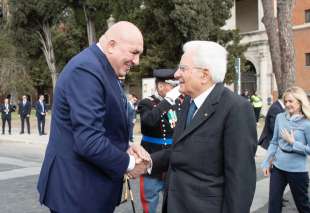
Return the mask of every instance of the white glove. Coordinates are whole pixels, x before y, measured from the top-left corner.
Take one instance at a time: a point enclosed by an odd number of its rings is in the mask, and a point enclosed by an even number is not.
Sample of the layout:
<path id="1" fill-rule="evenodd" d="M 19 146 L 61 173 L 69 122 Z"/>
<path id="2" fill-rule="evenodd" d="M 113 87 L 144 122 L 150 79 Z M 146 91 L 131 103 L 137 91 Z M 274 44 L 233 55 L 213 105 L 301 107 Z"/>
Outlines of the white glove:
<path id="1" fill-rule="evenodd" d="M 172 105 L 176 104 L 175 103 L 175 100 L 182 94 L 179 92 L 180 86 L 177 86 L 175 87 L 166 94 L 165 99 Z"/>

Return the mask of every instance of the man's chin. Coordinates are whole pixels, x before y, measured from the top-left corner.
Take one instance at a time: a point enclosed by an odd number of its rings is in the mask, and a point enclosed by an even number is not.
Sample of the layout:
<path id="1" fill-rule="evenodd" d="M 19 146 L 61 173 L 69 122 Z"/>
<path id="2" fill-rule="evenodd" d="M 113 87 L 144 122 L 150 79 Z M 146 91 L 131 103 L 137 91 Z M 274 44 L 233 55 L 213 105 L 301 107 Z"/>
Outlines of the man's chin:
<path id="1" fill-rule="evenodd" d="M 118 76 L 119 77 L 124 77 L 128 74 L 129 70 L 128 71 L 126 70 L 121 70 L 123 71 L 119 71 Z"/>

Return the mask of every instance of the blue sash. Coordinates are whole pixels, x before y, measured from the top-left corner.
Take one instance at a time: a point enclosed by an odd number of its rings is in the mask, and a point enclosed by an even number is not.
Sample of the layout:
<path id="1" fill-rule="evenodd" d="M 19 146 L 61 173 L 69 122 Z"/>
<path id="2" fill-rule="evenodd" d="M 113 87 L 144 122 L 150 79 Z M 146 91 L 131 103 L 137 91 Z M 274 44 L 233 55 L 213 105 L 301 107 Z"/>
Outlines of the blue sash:
<path id="1" fill-rule="evenodd" d="M 147 136 L 143 136 L 142 139 L 143 141 L 156 144 L 167 145 L 171 145 L 172 143 L 172 138 L 158 138 Z"/>

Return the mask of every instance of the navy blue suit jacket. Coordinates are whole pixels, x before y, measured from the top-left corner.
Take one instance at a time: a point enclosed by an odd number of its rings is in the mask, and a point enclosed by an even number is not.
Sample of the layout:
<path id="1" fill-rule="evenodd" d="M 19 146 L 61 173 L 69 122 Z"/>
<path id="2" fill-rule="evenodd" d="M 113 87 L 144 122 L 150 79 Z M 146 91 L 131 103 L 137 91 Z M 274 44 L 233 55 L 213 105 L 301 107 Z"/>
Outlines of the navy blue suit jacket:
<path id="1" fill-rule="evenodd" d="M 43 102 L 44 110 L 42 107 L 39 101 L 37 101 L 35 105 L 36 112 L 36 116 L 38 117 L 45 116 L 45 114 L 43 115 L 40 113 L 45 113 L 47 112 L 47 108 L 45 102 Z"/>
<path id="2" fill-rule="evenodd" d="M 275 121 L 277 114 L 278 114 L 285 111 L 284 110 L 282 106 L 279 102 L 280 101 L 275 101 L 270 107 L 267 113 L 265 120 L 265 125 L 261 135 L 259 139 L 258 144 L 261 145 L 264 149 L 268 149 L 270 142 L 273 136 Z"/>
<path id="3" fill-rule="evenodd" d="M 55 88 L 52 111 L 51 132 L 45 156 L 38 183 L 38 190 L 40 194 L 40 202 L 57 212 L 64 213 L 108 213 L 113 212 L 121 197 L 122 183 L 123 176 L 127 169 L 129 162 L 129 155 L 125 152 L 128 148 L 128 130 L 126 113 L 121 89 L 118 82 L 116 74 L 105 56 L 96 45 L 92 45 L 71 59 L 60 75 Z"/>
<path id="4" fill-rule="evenodd" d="M 0 105 L 1 118 L 4 119 L 6 117 L 9 119 L 11 119 L 11 113 L 14 112 L 14 109 L 12 105 L 10 103 L 8 106 L 9 111 L 7 115 L 5 111 L 5 104 L 1 104 L 3 105 Z"/>
<path id="5" fill-rule="evenodd" d="M 19 109 L 18 113 L 21 117 L 25 117 L 29 114 L 30 116 L 31 110 L 31 105 L 29 101 L 26 102 L 24 106 L 22 100 L 19 104 Z"/>

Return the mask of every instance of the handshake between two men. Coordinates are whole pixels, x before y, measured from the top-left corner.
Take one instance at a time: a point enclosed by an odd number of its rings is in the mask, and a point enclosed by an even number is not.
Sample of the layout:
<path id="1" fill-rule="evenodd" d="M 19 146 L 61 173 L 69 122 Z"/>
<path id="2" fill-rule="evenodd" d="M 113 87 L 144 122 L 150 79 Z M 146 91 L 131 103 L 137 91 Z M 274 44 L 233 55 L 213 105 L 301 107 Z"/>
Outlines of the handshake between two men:
<path id="1" fill-rule="evenodd" d="M 127 151 L 127 154 L 128 152 L 129 156 L 133 156 L 135 160 L 135 164 L 133 169 L 128 169 L 127 176 L 132 179 L 139 177 L 141 175 L 145 174 L 150 167 L 151 169 L 152 161 L 150 155 L 143 147 L 139 145 L 134 144 L 132 145 L 131 145 Z"/>

